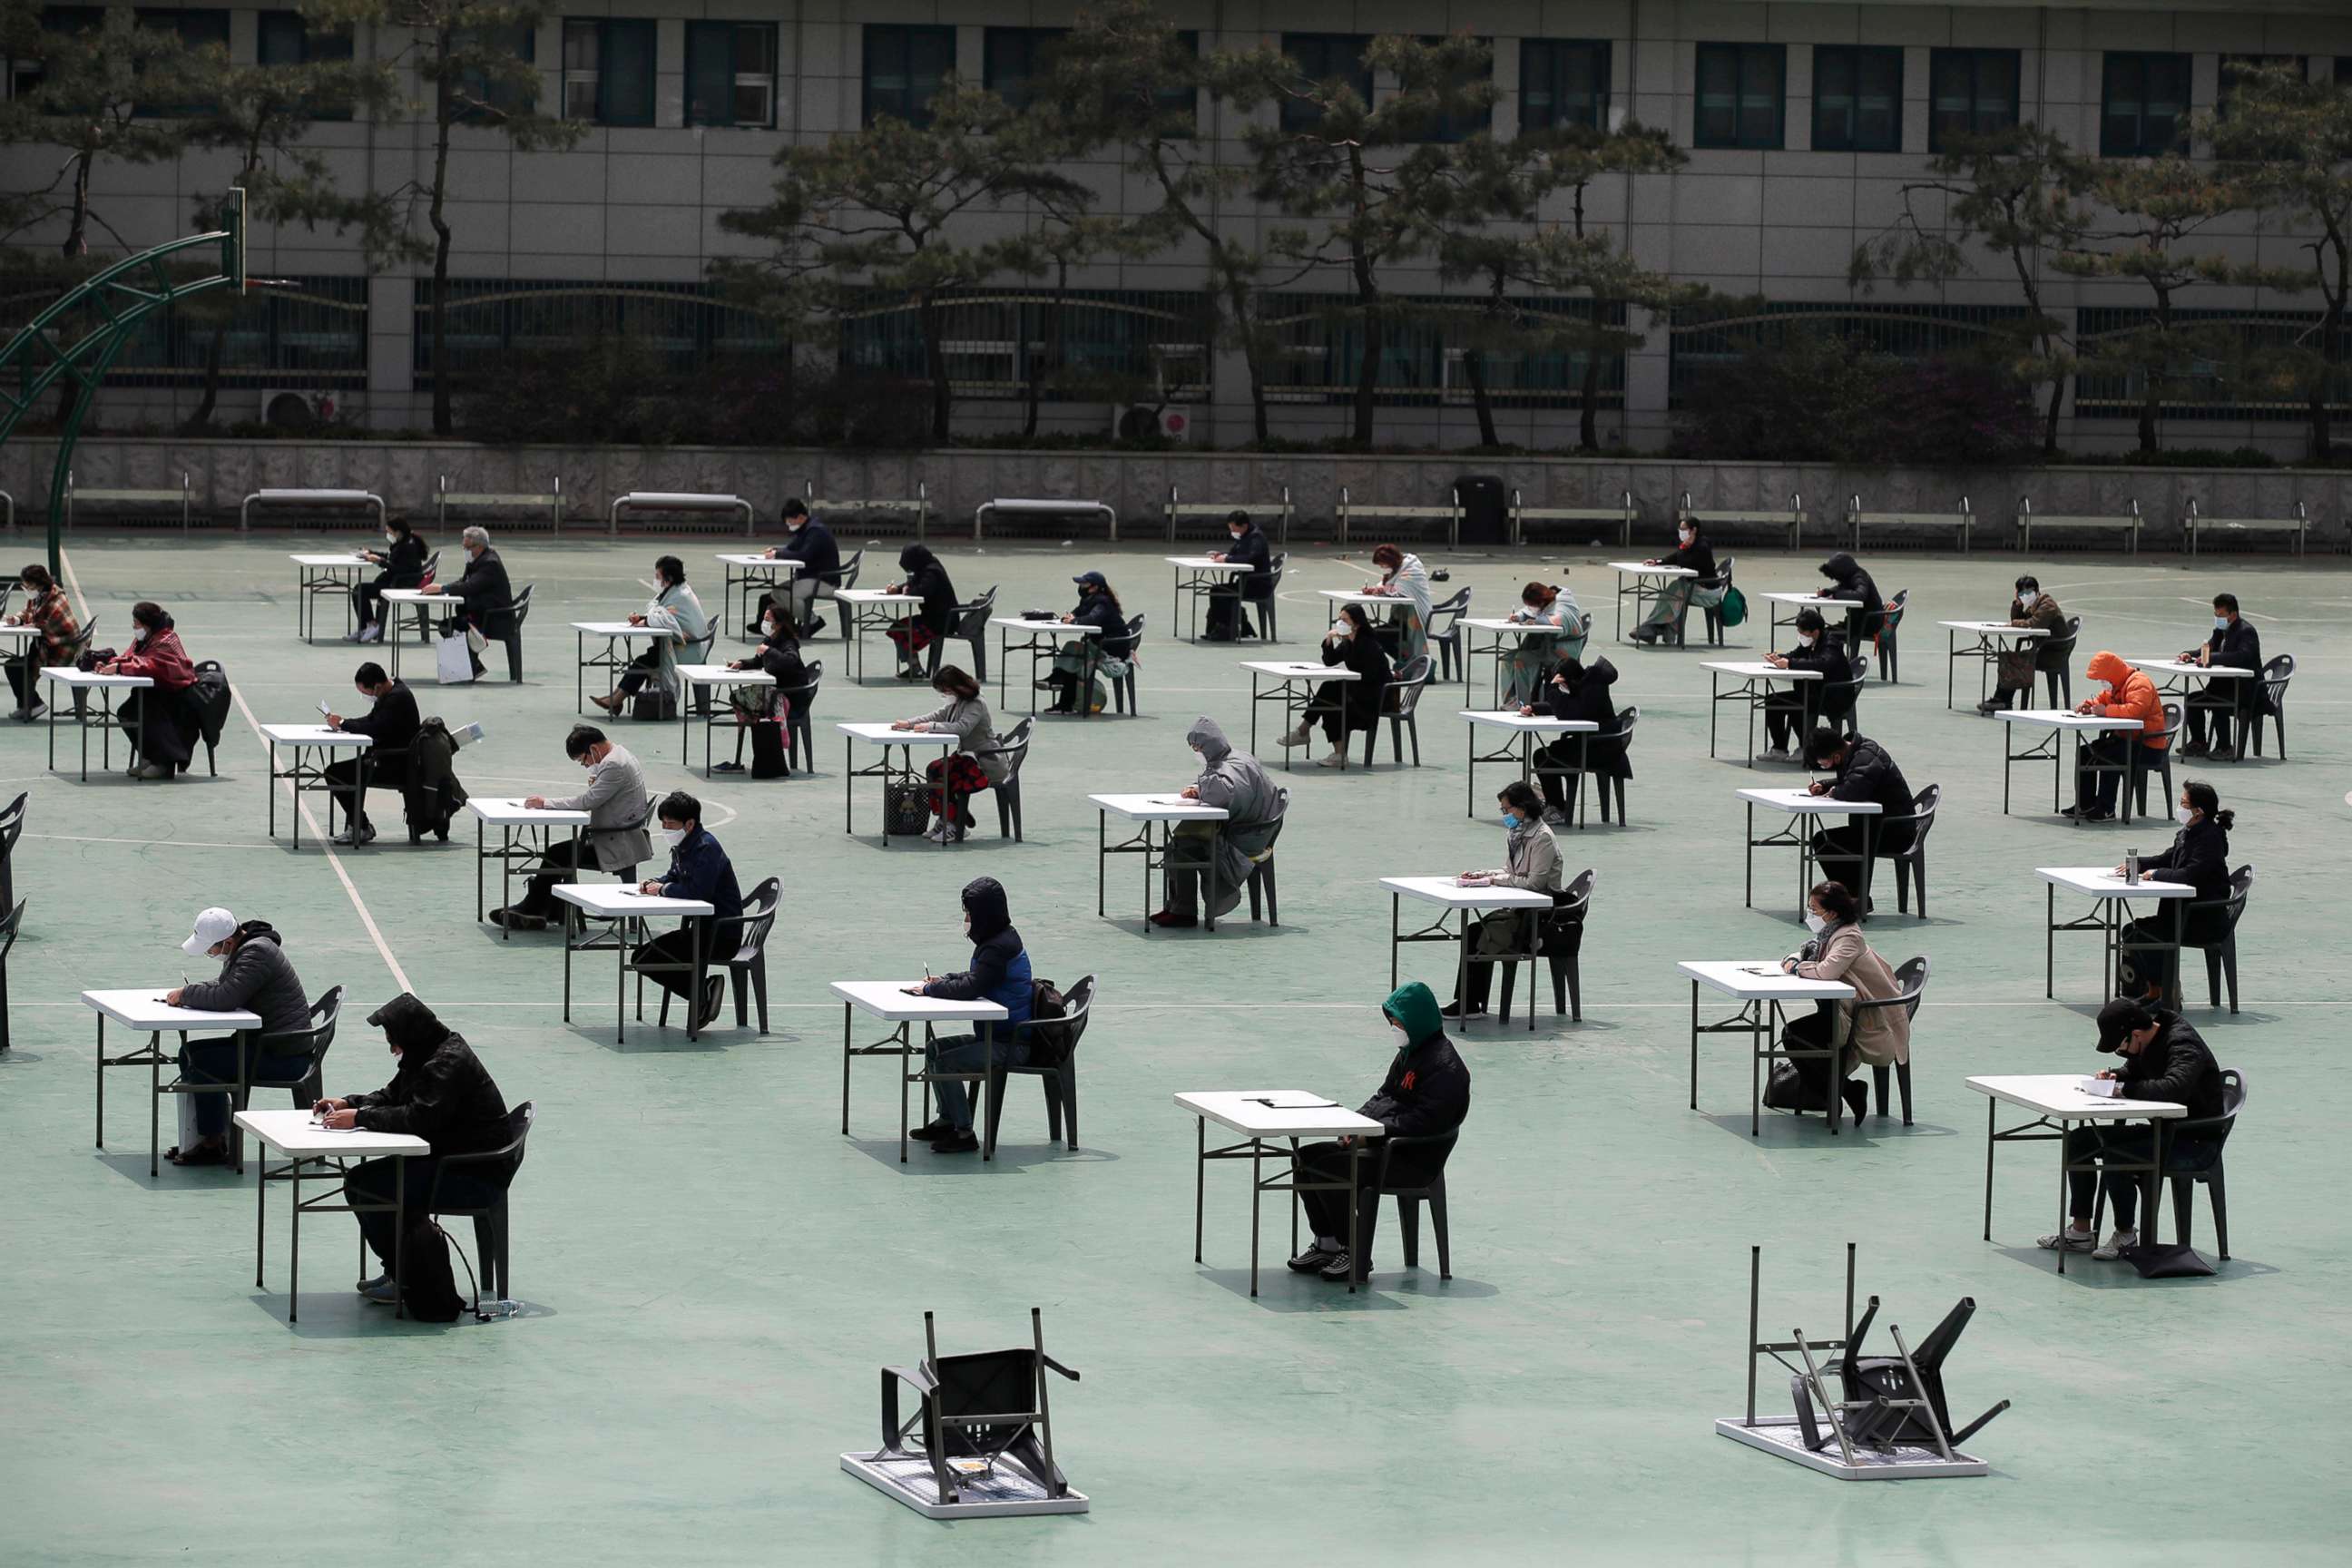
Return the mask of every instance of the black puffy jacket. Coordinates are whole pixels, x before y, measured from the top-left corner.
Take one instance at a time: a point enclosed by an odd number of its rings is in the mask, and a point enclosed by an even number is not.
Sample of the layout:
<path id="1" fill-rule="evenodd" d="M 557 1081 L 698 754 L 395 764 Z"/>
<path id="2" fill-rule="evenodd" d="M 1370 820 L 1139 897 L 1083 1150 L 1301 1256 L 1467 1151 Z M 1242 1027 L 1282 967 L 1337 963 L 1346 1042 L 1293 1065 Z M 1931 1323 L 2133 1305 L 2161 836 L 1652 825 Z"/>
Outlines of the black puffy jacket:
<path id="1" fill-rule="evenodd" d="M 1914 808 L 1914 796 L 1901 771 L 1883 747 L 1866 736 L 1849 736 L 1830 795 L 1841 801 L 1874 802 L 1881 805 L 1885 817 L 1909 816 Z"/>
<path id="2" fill-rule="evenodd" d="M 2222 1081 L 2218 1063 L 2195 1029 L 2178 1014 L 2158 1010 L 2158 1033 L 2141 1053 L 2119 1058 L 2126 1099 L 2177 1102 L 2186 1106 L 2189 1119 L 2200 1120 L 2219 1116 L 2222 1109 Z"/>
<path id="3" fill-rule="evenodd" d="M 268 922 L 254 919 L 238 926 L 239 944 L 225 962 L 220 976 L 213 982 L 192 984 L 183 988 L 182 1005 L 200 1011 L 250 1010 L 261 1018 L 265 1034 L 290 1034 L 309 1029 L 309 999 L 296 971 L 283 952 L 281 936 Z"/>

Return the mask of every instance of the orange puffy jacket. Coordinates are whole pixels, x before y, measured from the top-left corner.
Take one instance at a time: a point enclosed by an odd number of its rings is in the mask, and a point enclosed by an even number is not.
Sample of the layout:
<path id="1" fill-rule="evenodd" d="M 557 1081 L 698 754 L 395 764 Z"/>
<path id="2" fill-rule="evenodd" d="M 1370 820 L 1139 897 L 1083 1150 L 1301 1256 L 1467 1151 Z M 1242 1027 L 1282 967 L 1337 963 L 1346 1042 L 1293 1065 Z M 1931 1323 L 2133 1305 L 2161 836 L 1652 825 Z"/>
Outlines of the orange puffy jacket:
<path id="1" fill-rule="evenodd" d="M 2091 711 L 2096 715 L 2136 718 L 2141 721 L 2144 745 L 2159 750 L 2165 747 L 2166 721 L 2162 703 L 2153 681 L 2111 651 L 2101 650 L 2090 658 L 2085 672 L 2093 679 L 2104 682 L 2107 689 L 2092 703 Z"/>

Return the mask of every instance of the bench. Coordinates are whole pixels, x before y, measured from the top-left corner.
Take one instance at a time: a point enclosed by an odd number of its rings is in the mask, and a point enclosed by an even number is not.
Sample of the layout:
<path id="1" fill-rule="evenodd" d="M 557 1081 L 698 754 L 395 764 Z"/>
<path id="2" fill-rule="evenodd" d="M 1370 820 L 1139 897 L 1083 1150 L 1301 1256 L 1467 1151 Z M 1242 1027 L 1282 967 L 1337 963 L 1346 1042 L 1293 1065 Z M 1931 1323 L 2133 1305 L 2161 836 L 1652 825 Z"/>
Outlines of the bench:
<path id="1" fill-rule="evenodd" d="M 1693 507 L 1689 492 L 1685 491 L 1676 521 L 1690 521 L 1711 526 L 1724 524 L 1786 531 L 1787 547 L 1792 551 L 1801 550 L 1801 531 L 1806 517 L 1801 494 L 1792 493 L 1788 510 L 1738 510 Z"/>
<path id="2" fill-rule="evenodd" d="M 2017 507 L 2018 545 L 2021 552 L 2031 552 L 2033 531 L 2038 528 L 2071 531 L 2123 530 L 2127 534 L 2130 552 L 2136 556 L 2142 522 L 2137 500 L 2131 501 L 2126 514 L 2038 514 L 2033 511 L 2030 498 L 2021 498 Z"/>
<path id="3" fill-rule="evenodd" d="M 446 532 L 450 509 L 494 509 L 498 508 L 545 510 L 550 517 L 551 530 L 560 533 L 562 511 L 561 476 L 556 477 L 551 492 L 542 494 L 518 492 L 469 492 L 451 490 L 446 475 L 440 475 L 436 489 L 436 517 L 443 531 Z"/>
<path id="4" fill-rule="evenodd" d="M 1107 523 L 1109 542 L 1117 542 L 1118 521 L 1115 509 L 1099 500 L 1068 500 L 1050 498 L 999 498 L 982 502 L 975 510 L 972 538 L 976 543 L 984 538 L 985 519 L 992 512 L 1019 517 L 1066 517 L 1079 513 L 1095 513 Z"/>
<path id="5" fill-rule="evenodd" d="M 2188 502 L 2183 529 L 2189 552 L 2193 556 L 2199 552 L 2200 531 L 2214 531 L 2240 533 L 2283 533 L 2292 535 L 2293 552 L 2299 556 L 2305 553 L 2309 521 L 2305 502 L 2295 501 L 2292 518 L 2204 518 L 2196 499 L 2191 498 Z"/>
<path id="6" fill-rule="evenodd" d="M 74 510 L 77 502 L 150 504 L 178 504 L 184 531 L 189 525 L 192 502 L 192 489 L 188 476 L 184 472 L 179 489 L 124 488 L 79 489 L 69 469 L 66 480 L 64 504 L 64 525 L 69 529 L 72 525 Z M 10 510 L 13 528 L 13 500 Z"/>
<path id="7" fill-rule="evenodd" d="M 1356 505 L 1352 503 L 1349 489 L 1343 486 L 1337 517 L 1339 542 L 1344 545 L 1349 542 L 1350 525 L 1352 520 L 1423 520 L 1444 516 L 1447 521 L 1446 537 L 1449 547 L 1458 546 L 1461 512 L 1458 496 L 1450 492 L 1445 502 L 1423 505 Z"/>
<path id="8" fill-rule="evenodd" d="M 1209 518 L 1214 520 L 1221 531 L 1223 519 L 1235 510 L 1251 512 L 1254 517 L 1273 510 L 1279 518 L 1276 542 L 1287 544 L 1287 527 L 1294 510 L 1289 488 L 1283 487 L 1278 508 L 1241 501 L 1208 501 L 1182 502 L 1176 486 L 1171 486 L 1165 508 L 1168 542 L 1176 540 L 1178 521 L 1181 518 Z"/>
<path id="9" fill-rule="evenodd" d="M 1850 497 L 1847 518 L 1850 532 L 1850 549 L 1860 552 L 1864 543 L 1864 530 L 1866 526 L 1896 529 L 1956 529 L 1962 553 L 1969 553 L 1973 521 L 1972 508 L 1969 497 L 1961 496 L 1956 513 L 1885 511 L 1879 512 L 1864 511 L 1859 494 Z"/>
<path id="10" fill-rule="evenodd" d="M 1630 489 L 1625 490 L 1618 507 L 1588 507 L 1528 508 L 1523 505 L 1521 492 L 1515 488 L 1511 496 L 1511 542 L 1514 546 L 1524 545 L 1526 521 L 1614 522 L 1620 524 L 1620 547 L 1629 547 L 1637 512 Z"/>
<path id="11" fill-rule="evenodd" d="M 751 501 L 731 494 L 691 492 L 631 492 L 616 497 L 610 505 L 607 532 L 617 537 L 619 520 L 623 511 L 741 511 L 746 538 L 753 533 L 755 512 Z"/>
<path id="12" fill-rule="evenodd" d="M 926 537 L 929 510 L 927 482 L 919 482 L 914 498 L 820 499 L 815 495 L 813 481 L 803 480 L 803 501 L 813 515 L 827 510 L 851 513 L 905 511 L 913 513 L 914 535 L 919 541 Z"/>
<path id="13" fill-rule="evenodd" d="M 381 497 L 367 490 L 342 489 L 263 489 L 247 495 L 240 505 L 239 532 L 249 531 L 251 512 L 255 507 L 281 507 L 310 510 L 359 507 L 373 510 L 379 530 L 386 520 L 385 504 Z M 108 492 L 108 499 L 132 499 L 134 492 Z M 152 499 L 157 492 L 137 492 L 138 499 Z M 84 492 L 94 499 L 100 492 Z"/>

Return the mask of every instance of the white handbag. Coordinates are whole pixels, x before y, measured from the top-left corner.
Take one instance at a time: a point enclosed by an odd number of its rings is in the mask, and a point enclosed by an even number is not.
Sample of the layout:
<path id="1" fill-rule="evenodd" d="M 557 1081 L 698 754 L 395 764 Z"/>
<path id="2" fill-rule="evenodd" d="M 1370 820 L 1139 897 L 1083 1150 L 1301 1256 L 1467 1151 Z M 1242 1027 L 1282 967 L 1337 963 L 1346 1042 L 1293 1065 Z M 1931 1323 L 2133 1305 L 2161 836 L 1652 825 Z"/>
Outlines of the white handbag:
<path id="1" fill-rule="evenodd" d="M 462 631 L 441 637 L 436 647 L 439 682 L 444 686 L 473 682 L 475 679 L 473 653 L 467 635 Z"/>

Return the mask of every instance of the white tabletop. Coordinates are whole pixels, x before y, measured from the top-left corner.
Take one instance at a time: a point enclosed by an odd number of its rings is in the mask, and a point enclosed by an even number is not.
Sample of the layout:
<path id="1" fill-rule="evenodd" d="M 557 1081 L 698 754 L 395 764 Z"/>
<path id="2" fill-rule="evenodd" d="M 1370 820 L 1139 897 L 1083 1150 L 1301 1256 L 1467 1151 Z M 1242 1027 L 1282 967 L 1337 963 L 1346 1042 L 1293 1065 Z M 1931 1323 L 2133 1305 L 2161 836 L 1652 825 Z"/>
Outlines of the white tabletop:
<path id="1" fill-rule="evenodd" d="M 2082 1090 L 2079 1080 L 2088 1074 L 1995 1075 L 1969 1077 L 1966 1085 L 1979 1093 L 2047 1115 L 2086 1121 L 2137 1119 L 2163 1120 L 2186 1118 L 2186 1106 L 2172 1102 L 2150 1101 L 2097 1096 Z"/>
<path id="2" fill-rule="evenodd" d="M 560 885 L 551 889 L 556 898 L 601 918 L 709 916 L 716 913 L 714 905 L 705 900 L 639 893 L 634 886 L 601 883 Z"/>
<path id="3" fill-rule="evenodd" d="M 2001 710 L 1993 715 L 2004 722 L 2038 724 L 2055 729 L 2091 731 L 2137 730 L 2143 727 L 2141 719 L 2126 716 L 2099 716 L 2076 713 L 2070 710 Z"/>
<path id="4" fill-rule="evenodd" d="M 1696 577 L 1698 574 L 1692 568 L 1631 562 L 1612 562 L 1608 564 L 1621 574 L 1646 574 L 1674 577 Z"/>
<path id="5" fill-rule="evenodd" d="M 918 983 L 913 977 L 892 981 L 839 981 L 831 983 L 830 989 L 837 997 L 877 1017 L 890 1022 L 1006 1022 L 1010 1014 L 1003 1005 L 982 998 L 961 1000 L 907 994 L 904 987 Z"/>
<path id="6" fill-rule="evenodd" d="M 730 565 L 771 568 L 797 573 L 806 568 L 806 562 L 798 558 L 782 558 L 771 557 L 763 553 L 735 553 L 720 552 L 713 558 Z"/>
<path id="7" fill-rule="evenodd" d="M 1251 563 L 1213 560 L 1205 556 L 1163 557 L 1168 563 L 1180 568 L 1201 572 L 1219 571 L 1236 574 L 1252 573 L 1258 569 Z"/>
<path id="8" fill-rule="evenodd" d="M 356 554 L 293 553 L 288 558 L 306 567 L 364 567 L 375 563 Z"/>
<path id="9" fill-rule="evenodd" d="M 1876 815 L 1884 813 L 1884 805 L 1878 802 L 1841 800 L 1828 795 L 1814 795 L 1802 789 L 1777 788 L 1743 788 L 1736 792 L 1740 799 L 1793 815 Z"/>
<path id="10" fill-rule="evenodd" d="M 1381 878 L 1380 885 L 1394 893 L 1421 901 L 1455 909 L 1549 909 L 1554 906 L 1550 894 L 1532 889 L 1488 886 L 1462 886 L 1451 876 Z"/>
<path id="11" fill-rule="evenodd" d="M 416 604 L 420 603 L 454 602 L 454 596 L 443 593 L 418 588 L 387 588 L 382 592 L 381 597 L 390 602 Z"/>
<path id="12" fill-rule="evenodd" d="M 1047 632 L 1055 635 L 1076 636 L 1100 636 L 1105 628 L 1095 623 L 1062 623 L 1058 619 L 1042 620 L 1014 616 L 990 617 L 989 625 L 1003 628 Z"/>
<path id="13" fill-rule="evenodd" d="M 2109 867 L 2036 868 L 2037 875 L 2056 886 L 2094 898 L 2109 899 L 2146 898 L 2161 900 L 2193 897 L 2195 890 L 2190 884 L 2153 880 L 2144 873 L 2139 883 L 2127 883 Z"/>
<path id="14" fill-rule="evenodd" d="M 221 1012 L 211 1012 L 169 1005 L 159 999 L 175 986 L 170 983 L 139 989 L 84 991 L 79 1000 L 101 1015 L 134 1029 L 148 1031 L 250 1030 L 261 1028 L 263 1020 L 256 1014 L 243 1009 Z"/>
<path id="15" fill-rule="evenodd" d="M 1812 669 L 1787 668 L 1758 661 L 1720 661 L 1705 663 L 1704 667 L 1711 670 L 1755 679 L 1798 680 L 1819 680 L 1824 679 L 1822 671 Z"/>
<path id="16" fill-rule="evenodd" d="M 1717 992 L 1740 999 L 1789 1001 L 1852 999 L 1855 994 L 1853 987 L 1842 982 L 1823 979 L 1810 979 L 1781 972 L 1778 958 L 1745 961 L 1682 961 L 1676 967 L 1685 976 Z"/>
<path id="17" fill-rule="evenodd" d="M 588 811 L 525 807 L 520 798 L 491 798 L 471 796 L 466 807 L 484 822 L 503 826 L 584 826 L 592 819 Z"/>
<path id="18" fill-rule="evenodd" d="M 259 727 L 262 734 L 272 747 L 280 744 L 305 746 L 367 748 L 373 744 L 372 736 L 331 728 L 322 724 L 264 724 Z"/>
<path id="19" fill-rule="evenodd" d="M 278 1109 L 237 1111 L 234 1118 L 236 1124 L 266 1144 L 289 1156 L 344 1156 L 422 1155 L 430 1153 L 431 1146 L 425 1139 L 410 1134 L 362 1130 L 332 1131 L 319 1125 L 309 1110 Z"/>
<path id="20" fill-rule="evenodd" d="M 2048 628 L 2040 626 L 2015 626 L 2004 622 L 1947 620 L 1937 622 L 1938 626 L 1954 630 L 1974 632 L 1981 635 L 2009 637 L 2023 639 L 2042 638 L 2050 635 Z"/>
<path id="21" fill-rule="evenodd" d="M 1573 635 L 1576 627 L 1558 626 L 1546 622 L 1518 621 L 1502 617 L 1465 617 L 1458 621 L 1460 625 L 1497 633 L 1515 632 L 1524 636 L 1540 636 L 1561 637 Z"/>
<path id="22" fill-rule="evenodd" d="M 1387 594 L 1377 594 L 1357 589 L 1344 590 L 1318 590 L 1319 595 L 1336 603 L 1376 605 L 1404 602 L 1402 595 Z"/>
<path id="23" fill-rule="evenodd" d="M 1760 595 L 1766 600 L 1787 605 L 1848 609 L 1859 609 L 1863 601 L 1833 597 L 1827 597 L 1807 593 L 1771 592 Z"/>
<path id="24" fill-rule="evenodd" d="M 881 589 L 842 588 L 835 590 L 834 597 L 837 600 L 857 605 L 906 604 L 921 604 L 921 596 L 904 594 L 896 594 Z"/>
<path id="25" fill-rule="evenodd" d="M 1291 1089 L 1250 1089 L 1233 1091 L 1194 1091 L 1175 1093 L 1173 1101 L 1181 1109 L 1246 1135 L 1256 1137 L 1284 1137 L 1385 1136 L 1384 1125 L 1309 1091 Z"/>
<path id="26" fill-rule="evenodd" d="M 2146 672 L 2156 675 L 2234 679 L 2253 677 L 2260 672 L 2235 666 L 2204 666 L 2168 658 L 2142 658 L 2126 656 L 2124 662 Z"/>
<path id="27" fill-rule="evenodd" d="M 959 739 L 953 732 L 916 730 L 899 731 L 887 722 L 838 722 L 835 728 L 842 733 L 877 744 L 953 743 Z"/>
<path id="28" fill-rule="evenodd" d="M 1361 679 L 1360 673 L 1344 666 L 1328 666 L 1302 661 L 1242 661 L 1242 668 L 1254 671 L 1287 679 L 1318 678 L 1339 681 L 1353 681 Z"/>
<path id="29" fill-rule="evenodd" d="M 102 674 L 93 671 L 83 671 L 68 666 L 44 667 L 40 672 L 42 679 L 68 688 L 111 688 L 140 689 L 152 688 L 154 683 L 151 677 L 135 675 Z"/>
<path id="30" fill-rule="evenodd" d="M 0 637 L 15 637 L 28 639 L 41 633 L 42 628 L 37 626 L 21 623 L 7 624 L 0 622 Z"/>
<path id="31" fill-rule="evenodd" d="M 578 632 L 620 638 L 637 637 L 648 638 L 665 638 L 676 636 L 674 629 L 635 624 L 623 621 L 575 621 L 569 624 Z"/>
<path id="32" fill-rule="evenodd" d="M 774 686 L 777 678 L 763 669 L 737 669 L 725 665 L 679 665 L 675 668 L 680 679 L 689 685 L 717 685 Z"/>
<path id="33" fill-rule="evenodd" d="M 1171 794 L 1153 795 L 1090 795 L 1087 799 L 1101 810 L 1134 821 L 1227 821 L 1229 811 Z"/>
<path id="34" fill-rule="evenodd" d="M 1601 727 L 1597 721 L 1562 719 L 1540 715 L 1522 715 L 1516 710 L 1463 710 L 1456 714 L 1475 726 L 1486 726 L 1518 732 L 1549 733 L 1597 733 Z"/>

